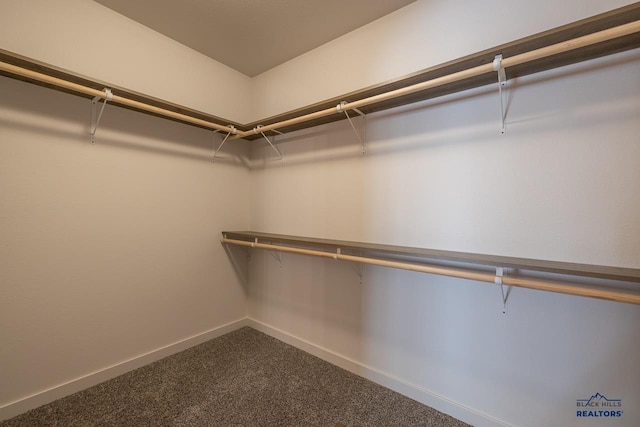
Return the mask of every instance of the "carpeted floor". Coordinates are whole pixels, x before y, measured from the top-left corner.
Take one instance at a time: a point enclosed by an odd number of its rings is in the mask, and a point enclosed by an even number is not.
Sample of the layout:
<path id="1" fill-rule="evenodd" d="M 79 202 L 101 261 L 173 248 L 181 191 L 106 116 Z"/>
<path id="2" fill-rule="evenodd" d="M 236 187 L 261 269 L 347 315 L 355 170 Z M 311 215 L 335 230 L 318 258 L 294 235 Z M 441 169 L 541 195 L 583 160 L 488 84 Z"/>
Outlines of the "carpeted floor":
<path id="1" fill-rule="evenodd" d="M 468 425 L 462 422 L 330 364 L 253 329 L 246 327 L 31 411 L 1 423 L 0 427 L 35 426 L 323 426 L 432 426 L 454 427 Z"/>

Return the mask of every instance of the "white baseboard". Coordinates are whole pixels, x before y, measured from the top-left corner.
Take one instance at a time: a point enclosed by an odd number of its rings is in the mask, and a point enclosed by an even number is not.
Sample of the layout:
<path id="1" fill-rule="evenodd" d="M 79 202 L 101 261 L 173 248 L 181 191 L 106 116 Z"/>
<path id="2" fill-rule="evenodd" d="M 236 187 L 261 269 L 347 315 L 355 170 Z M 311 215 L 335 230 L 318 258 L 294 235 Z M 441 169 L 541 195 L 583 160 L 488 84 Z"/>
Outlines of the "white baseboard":
<path id="1" fill-rule="evenodd" d="M 361 363 L 283 331 L 254 319 L 248 318 L 246 324 L 253 328 L 335 365 L 399 393 L 460 420 L 478 427 L 508 427 L 508 424 L 471 408 L 464 406 L 445 397 L 387 373 Z"/>
<path id="2" fill-rule="evenodd" d="M 353 373 L 365 378 L 470 424 L 479 427 L 505 427 L 509 425 L 480 412 L 464 406 L 445 397 L 382 371 L 368 366 L 344 356 L 251 318 L 243 318 L 143 354 L 42 391 L 6 404 L 0 407 L 0 421 L 13 417 L 35 408 L 93 386 L 110 379 L 238 329 L 246 325 Z"/>
<path id="3" fill-rule="evenodd" d="M 93 386 L 128 372 L 212 339 L 223 335 L 248 325 L 246 317 L 195 335 L 107 367 L 90 373 L 64 383 L 0 406 L 0 421 L 11 418 L 35 408 Z"/>

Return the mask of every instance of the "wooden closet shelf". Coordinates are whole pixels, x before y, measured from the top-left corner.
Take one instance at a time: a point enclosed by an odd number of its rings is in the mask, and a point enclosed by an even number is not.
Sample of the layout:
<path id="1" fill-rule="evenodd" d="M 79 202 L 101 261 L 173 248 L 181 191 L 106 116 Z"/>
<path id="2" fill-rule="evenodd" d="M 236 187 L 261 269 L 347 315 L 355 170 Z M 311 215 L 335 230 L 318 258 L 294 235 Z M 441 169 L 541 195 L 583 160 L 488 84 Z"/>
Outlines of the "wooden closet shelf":
<path id="1" fill-rule="evenodd" d="M 640 282 L 640 269 L 625 268 L 501 256 L 369 243 L 315 238 L 248 231 L 222 231 L 222 243 L 285 252 L 295 253 L 345 261 L 382 266 L 513 286 L 579 296 L 583 296 L 640 305 L 640 288 L 617 288 L 606 285 L 580 284 L 570 283 L 562 279 L 547 280 L 522 273 L 527 271 L 542 272 L 547 274 L 577 276 L 636 284 Z M 465 264 L 465 267 L 451 266 L 445 263 Z M 514 270 L 507 275 L 502 275 L 505 268 Z M 486 267 L 491 267 L 496 270 L 492 271 Z M 409 258 L 410 261 L 398 260 Z"/>
<path id="2" fill-rule="evenodd" d="M 497 75 L 492 65 L 495 56 L 502 53 L 507 80 L 640 47 L 640 2 L 633 4 L 447 62 L 386 82 L 351 92 L 304 107 L 250 123 L 242 124 L 119 87 L 4 50 L 0 49 L 0 75 L 71 93 L 91 99 L 96 96 L 104 98 L 103 87 L 112 89 L 114 98 L 111 104 L 199 127 L 232 133 L 230 140 L 242 138 L 249 140 L 262 138 L 257 126 L 262 126 L 263 131 L 274 130 L 285 133 L 346 119 L 343 112 L 338 111 L 337 104 L 346 101 L 345 111 L 356 109 L 366 114 L 446 95 L 490 84 L 497 84 Z M 598 34 L 606 31 L 610 36 L 602 39 Z M 545 51 L 544 55 L 533 54 Z"/>
<path id="3" fill-rule="evenodd" d="M 222 231 L 223 235 L 230 239 L 252 241 L 257 238 L 260 242 L 312 247 L 317 247 L 334 251 L 338 248 L 345 250 L 425 258 L 436 260 L 509 268 L 514 268 L 558 274 L 589 277 L 611 280 L 640 283 L 640 269 L 625 268 L 553 261 L 461 252 L 360 242 L 324 239 L 247 231 Z"/>

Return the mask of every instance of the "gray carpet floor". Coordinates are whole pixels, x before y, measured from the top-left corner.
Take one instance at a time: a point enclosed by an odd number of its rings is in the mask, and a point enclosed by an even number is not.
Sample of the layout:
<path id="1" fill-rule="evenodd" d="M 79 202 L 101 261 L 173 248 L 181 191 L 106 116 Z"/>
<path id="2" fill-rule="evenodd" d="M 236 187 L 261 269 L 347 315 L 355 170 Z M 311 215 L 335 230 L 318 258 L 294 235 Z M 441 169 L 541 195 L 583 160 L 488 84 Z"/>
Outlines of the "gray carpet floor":
<path id="1" fill-rule="evenodd" d="M 174 355 L 0 423 L 0 427 L 35 426 L 327 426 L 436 426 L 453 427 L 468 425 L 462 422 L 335 366 L 253 329 L 246 327 Z"/>

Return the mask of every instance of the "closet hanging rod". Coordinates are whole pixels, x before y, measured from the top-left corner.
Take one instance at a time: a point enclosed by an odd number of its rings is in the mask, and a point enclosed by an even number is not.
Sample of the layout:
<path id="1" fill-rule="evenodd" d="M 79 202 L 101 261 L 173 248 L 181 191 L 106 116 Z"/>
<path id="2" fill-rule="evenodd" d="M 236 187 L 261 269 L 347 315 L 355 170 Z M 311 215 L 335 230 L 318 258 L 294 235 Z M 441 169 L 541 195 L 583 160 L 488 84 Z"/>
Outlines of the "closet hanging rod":
<path id="1" fill-rule="evenodd" d="M 495 73 L 492 62 L 482 65 L 461 70 L 415 84 L 383 92 L 338 106 L 333 106 L 306 114 L 302 113 L 287 119 L 272 123 L 268 123 L 261 127 L 262 132 L 272 131 L 298 124 L 310 122 L 349 110 L 353 110 L 372 105 L 377 105 L 398 98 L 461 81 Z M 586 35 L 506 57 L 501 62 L 506 69 L 535 61 L 578 49 L 616 40 L 640 32 L 640 19 L 591 33 Z M 205 128 L 217 130 L 232 134 L 228 141 L 246 137 L 255 137 L 256 129 L 235 128 L 156 106 L 148 102 L 142 102 L 120 95 L 114 95 L 113 103 Z M 2 59 L 0 63 L 0 72 L 23 77 L 47 86 L 55 86 L 73 92 L 103 99 L 106 95 L 104 91 L 29 69 L 15 65 Z M 611 16 L 615 19 L 623 19 L 624 14 L 638 15 L 636 8 L 626 8 L 625 12 L 621 11 L 615 12 Z M 635 48 L 638 42 L 631 40 L 628 44 Z M 601 20 L 609 19 L 609 14 L 602 14 Z M 585 29 L 599 21 L 585 24 Z M 614 52 L 619 51 L 619 47 L 614 47 Z M 574 60 L 569 63 L 579 62 L 581 59 Z"/>
<path id="2" fill-rule="evenodd" d="M 355 101 L 346 103 L 282 121 L 259 127 L 263 132 L 270 131 L 293 125 L 310 121 L 348 110 L 352 110 L 376 103 L 426 90 L 489 73 L 494 72 L 493 63 L 492 62 L 477 66 L 422 82 Z M 555 55 L 640 32 L 640 19 L 629 23 L 551 45 L 502 59 L 502 67 L 507 68 Z M 238 139 L 255 134 L 254 130 L 239 133 L 229 140 Z"/>
<path id="3" fill-rule="evenodd" d="M 0 70 L 3 71 L 62 88 L 102 99 L 107 98 L 107 93 L 103 90 L 99 90 L 62 79 L 41 73 L 4 62 L 0 62 Z M 239 132 L 234 128 L 230 126 L 225 126 L 210 122 L 176 112 L 157 107 L 152 105 L 113 94 L 110 102 L 117 103 L 155 114 L 175 119 L 211 129 L 222 131 L 233 134 Z"/>
<path id="4" fill-rule="evenodd" d="M 459 278 L 491 283 L 495 283 L 496 275 L 492 273 L 475 271 L 466 269 L 440 266 L 424 263 L 420 264 L 388 260 L 376 258 L 343 254 L 339 252 L 329 252 L 272 244 L 260 243 L 256 241 L 250 241 L 230 239 L 223 235 L 221 242 L 226 244 L 313 256 L 332 259 L 394 268 Z M 603 289 L 581 287 L 555 282 L 525 278 L 503 276 L 501 282 L 505 285 L 570 295 L 587 297 L 640 305 L 640 294 L 614 291 Z"/>

